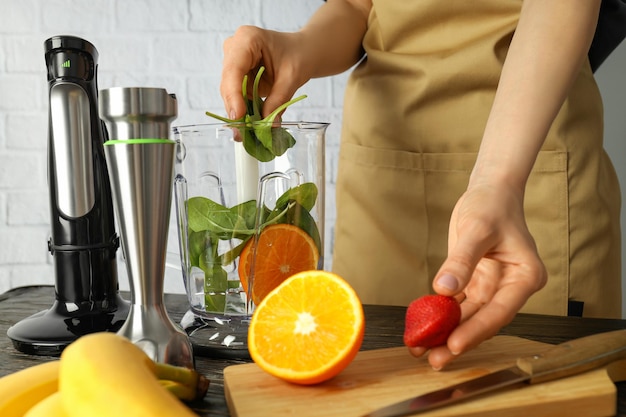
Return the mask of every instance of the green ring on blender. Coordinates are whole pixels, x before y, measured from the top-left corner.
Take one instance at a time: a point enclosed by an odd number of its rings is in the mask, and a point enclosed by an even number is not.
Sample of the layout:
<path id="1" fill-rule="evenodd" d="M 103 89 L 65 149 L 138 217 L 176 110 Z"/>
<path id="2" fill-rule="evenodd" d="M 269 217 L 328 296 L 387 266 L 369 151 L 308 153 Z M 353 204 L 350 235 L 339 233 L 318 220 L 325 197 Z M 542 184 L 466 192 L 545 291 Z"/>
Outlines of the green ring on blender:
<path id="1" fill-rule="evenodd" d="M 175 143 L 175 141 L 168 139 L 146 138 L 138 139 L 114 140 L 109 140 L 104 142 L 105 146 L 109 145 L 122 144 L 138 144 L 161 143 L 167 143 L 165 144 Z"/>

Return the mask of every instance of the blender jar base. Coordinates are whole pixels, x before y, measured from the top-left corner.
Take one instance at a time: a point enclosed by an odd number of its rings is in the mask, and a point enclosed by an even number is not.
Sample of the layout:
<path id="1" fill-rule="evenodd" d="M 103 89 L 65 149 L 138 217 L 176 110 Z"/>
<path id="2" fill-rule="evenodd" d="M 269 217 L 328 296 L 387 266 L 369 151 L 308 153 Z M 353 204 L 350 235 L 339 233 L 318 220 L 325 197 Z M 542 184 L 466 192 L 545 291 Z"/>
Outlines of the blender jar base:
<path id="1" fill-rule="evenodd" d="M 189 335 L 195 354 L 209 357 L 250 359 L 247 342 L 247 338 L 250 316 L 223 316 L 211 318 L 203 317 L 197 315 L 190 309 L 185 314 L 181 320 L 180 324 L 184 331 Z"/>

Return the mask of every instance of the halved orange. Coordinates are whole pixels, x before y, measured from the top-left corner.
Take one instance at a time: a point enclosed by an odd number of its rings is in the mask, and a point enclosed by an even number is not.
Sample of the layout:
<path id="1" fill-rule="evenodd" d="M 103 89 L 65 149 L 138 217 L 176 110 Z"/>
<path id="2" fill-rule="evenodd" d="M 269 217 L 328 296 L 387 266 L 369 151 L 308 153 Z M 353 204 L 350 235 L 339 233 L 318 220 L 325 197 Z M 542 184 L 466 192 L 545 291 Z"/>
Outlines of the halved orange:
<path id="1" fill-rule="evenodd" d="M 267 295 L 256 308 L 253 314 L 248 332 L 248 347 L 251 357 L 259 367 L 272 375 L 292 383 L 307 385 L 323 382 L 339 374 L 354 359 L 360 348 L 364 335 L 365 321 L 361 303 L 356 293 L 350 285 L 339 276 L 329 272 L 318 270 L 300 272 L 290 277 Z"/>
<path id="2" fill-rule="evenodd" d="M 250 239 L 240 254 L 240 260 L 238 271 L 242 286 L 248 295 L 248 284 L 252 266 L 254 270 L 252 289 L 252 299 L 256 305 L 272 290 L 290 276 L 301 271 L 317 269 L 319 258 L 319 252 L 313 239 L 303 230 L 296 226 L 288 224 L 275 224 L 266 227 L 260 232 L 256 249 L 256 259 L 253 266 L 254 239 Z"/>

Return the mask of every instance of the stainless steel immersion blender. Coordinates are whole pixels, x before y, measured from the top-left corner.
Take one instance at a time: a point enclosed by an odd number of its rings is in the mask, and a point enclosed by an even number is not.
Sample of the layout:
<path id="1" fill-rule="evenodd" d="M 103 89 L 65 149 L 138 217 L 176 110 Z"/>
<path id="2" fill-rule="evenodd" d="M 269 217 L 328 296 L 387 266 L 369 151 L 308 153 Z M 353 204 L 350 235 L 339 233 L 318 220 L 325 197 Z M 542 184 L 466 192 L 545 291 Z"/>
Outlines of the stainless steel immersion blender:
<path id="1" fill-rule="evenodd" d="M 101 91 L 100 99 L 100 112 L 108 127 L 111 140 L 105 144 L 105 153 L 110 175 L 116 212 L 119 222 L 121 240 L 131 286 L 131 305 L 129 317 L 118 333 L 126 337 L 141 348 L 155 361 L 194 368 L 192 347 L 189 338 L 168 316 L 163 299 L 163 284 L 165 272 L 165 262 L 173 186 L 175 141 L 169 140 L 170 123 L 177 115 L 176 96 L 158 88 L 125 88 L 117 87 Z"/>

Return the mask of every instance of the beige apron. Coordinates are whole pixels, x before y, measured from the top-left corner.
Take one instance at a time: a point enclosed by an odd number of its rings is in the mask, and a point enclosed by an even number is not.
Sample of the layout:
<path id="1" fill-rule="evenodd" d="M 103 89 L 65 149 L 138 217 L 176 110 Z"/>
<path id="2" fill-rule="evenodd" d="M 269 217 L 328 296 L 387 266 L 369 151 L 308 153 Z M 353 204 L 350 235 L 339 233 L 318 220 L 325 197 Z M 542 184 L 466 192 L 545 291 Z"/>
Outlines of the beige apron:
<path id="1" fill-rule="evenodd" d="M 476 0 L 472 1 L 408 0 L 374 0 L 364 41 L 367 58 L 352 73 L 346 91 L 337 186 L 337 220 L 332 268 L 354 286 L 364 303 L 403 305 L 432 290 L 431 281 L 446 256 L 449 218 L 454 205 L 466 187 L 490 109 L 505 55 L 519 16 L 521 0 Z M 583 301 L 585 316 L 619 317 L 621 313 L 620 258 L 620 189 L 611 163 L 602 147 L 603 121 L 601 98 L 588 64 L 584 66 L 559 114 L 540 153 L 528 183 L 525 204 L 528 224 L 549 273 L 549 284 L 529 300 L 523 311 L 566 316 L 568 300 Z"/>

